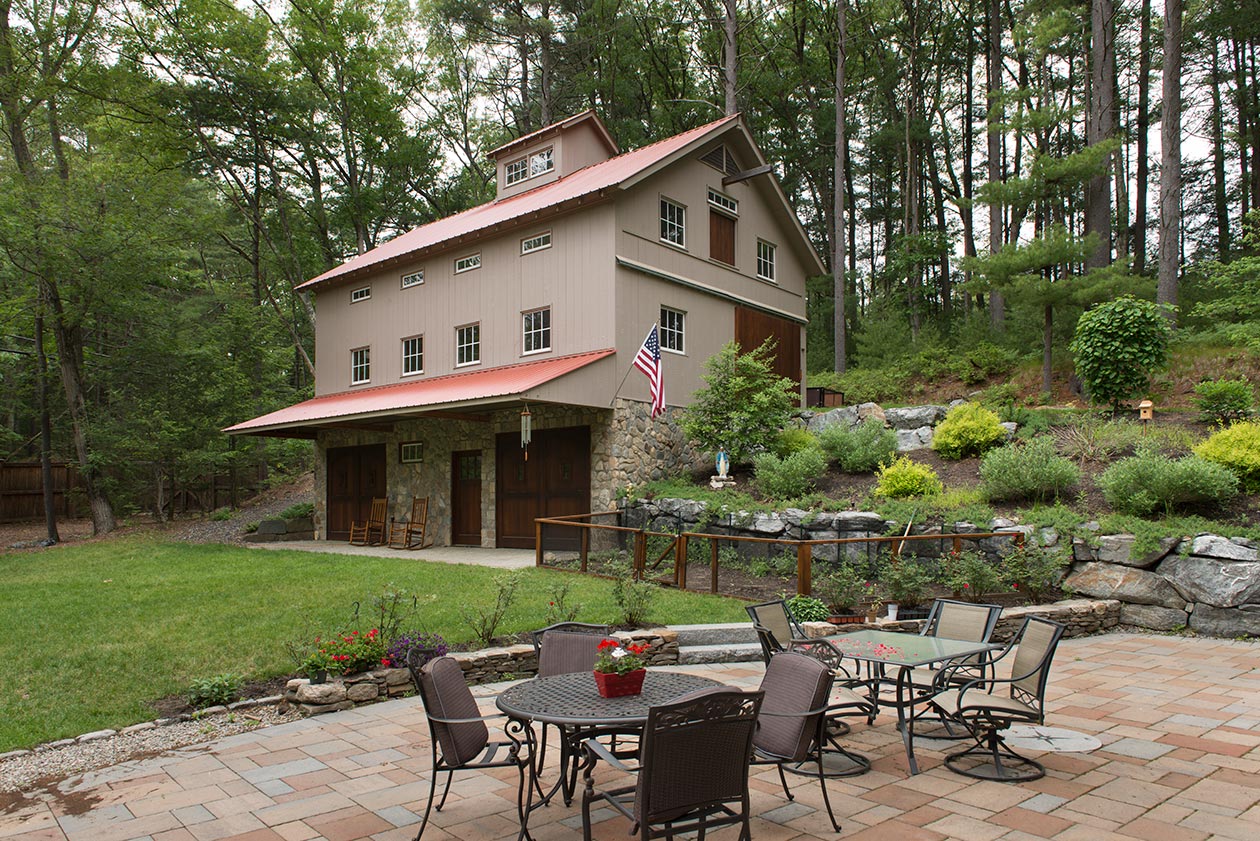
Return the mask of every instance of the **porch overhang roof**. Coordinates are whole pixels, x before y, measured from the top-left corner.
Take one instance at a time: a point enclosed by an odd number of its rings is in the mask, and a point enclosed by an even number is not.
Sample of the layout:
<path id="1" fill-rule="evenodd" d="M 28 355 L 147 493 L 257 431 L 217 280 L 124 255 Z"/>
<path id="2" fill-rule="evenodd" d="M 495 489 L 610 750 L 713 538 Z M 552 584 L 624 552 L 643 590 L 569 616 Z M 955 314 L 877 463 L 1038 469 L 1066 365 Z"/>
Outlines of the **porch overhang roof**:
<path id="1" fill-rule="evenodd" d="M 319 428 L 354 423 L 369 423 L 400 415 L 416 416 L 443 408 L 460 408 L 489 405 L 522 395 L 528 391 L 614 354 L 612 348 L 480 370 L 456 373 L 423 380 L 359 389 L 316 397 L 223 429 L 228 434 L 273 435 L 279 437 L 314 438 Z"/>

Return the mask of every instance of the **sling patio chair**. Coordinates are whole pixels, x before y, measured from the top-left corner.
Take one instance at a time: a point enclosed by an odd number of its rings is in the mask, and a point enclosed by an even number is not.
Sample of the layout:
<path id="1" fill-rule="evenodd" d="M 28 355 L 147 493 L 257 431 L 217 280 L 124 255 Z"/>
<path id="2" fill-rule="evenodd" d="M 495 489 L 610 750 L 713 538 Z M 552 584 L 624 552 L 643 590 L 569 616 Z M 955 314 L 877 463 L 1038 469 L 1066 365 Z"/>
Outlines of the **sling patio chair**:
<path id="1" fill-rule="evenodd" d="M 428 497 L 414 497 L 409 517 L 402 521 L 390 521 L 388 544 L 391 548 L 413 550 L 426 548 L 433 544 L 433 539 L 428 537 L 427 528 Z"/>
<path id="2" fill-rule="evenodd" d="M 1003 609 L 1000 605 L 975 603 L 950 599 L 936 599 L 919 635 L 978 642 L 989 642 Z M 950 663 L 949 682 L 955 686 L 991 675 L 991 655 L 986 653 Z M 910 674 L 913 688 L 924 693 L 930 693 L 941 688 L 938 684 L 939 667 L 924 667 L 913 670 Z M 937 720 L 930 715 L 920 716 L 918 720 L 935 721 L 939 726 L 931 731 L 920 731 L 920 735 L 930 738 L 947 739 L 967 738 L 967 732 L 952 725 L 948 719 Z"/>
<path id="3" fill-rule="evenodd" d="M 801 626 L 792 614 L 784 599 L 770 601 L 746 606 L 746 610 L 752 621 L 762 649 L 763 659 L 768 665 L 773 654 L 786 650 L 794 642 L 809 642 Z"/>
<path id="4" fill-rule="evenodd" d="M 561 622 L 533 632 L 531 636 L 538 663 L 538 677 L 544 677 L 592 670 L 598 654 L 598 646 L 610 632 L 609 626 L 575 622 Z M 562 796 L 566 805 L 570 805 L 575 791 L 580 754 L 573 744 L 578 735 L 565 726 L 555 725 L 560 732 Z M 539 746 L 538 767 L 542 767 L 547 748 L 547 732 L 550 726 L 544 723 Z"/>
<path id="5" fill-rule="evenodd" d="M 521 755 L 522 742 L 506 729 L 507 741 L 490 741 L 486 720 L 507 718 L 501 714 L 482 716 L 459 664 L 453 658 L 442 656 L 419 665 L 428 654 L 424 649 L 414 648 L 408 652 L 408 665 L 422 702 L 430 728 L 432 757 L 429 792 L 425 811 L 415 839 L 419 841 L 433 809 L 438 773 L 447 773 L 444 790 L 436 809 L 440 812 L 447 799 L 454 773 L 458 771 L 514 767 L 518 775 L 518 817 L 524 827 L 524 812 L 527 758 Z"/>
<path id="6" fill-rule="evenodd" d="M 1015 782 L 1037 779 L 1045 775 L 1045 768 L 1033 759 L 1020 755 L 1006 744 L 1003 734 L 1015 721 L 1043 725 L 1045 696 L 1051 662 L 1066 626 L 1040 617 L 1027 617 L 1017 635 L 993 664 L 1011 657 L 1011 677 L 1004 679 L 985 677 L 968 681 L 955 688 L 946 688 L 931 697 L 930 703 L 941 715 L 964 726 L 975 741 L 974 745 L 946 756 L 945 765 L 957 773 L 984 780 Z M 951 666 L 941 670 L 938 681 L 941 686 L 948 687 L 951 681 Z"/>
<path id="7" fill-rule="evenodd" d="M 763 697 L 762 692 L 744 692 L 721 686 L 690 693 L 671 703 L 651 707 L 642 734 L 638 769 L 631 768 L 595 739 L 584 742 L 585 751 L 582 820 L 584 841 L 592 841 L 591 803 L 602 801 L 632 822 L 630 833 L 643 841 L 695 831 L 702 840 L 709 829 L 739 824 L 741 841 L 751 841 L 749 791 L 749 770 L 753 738 Z M 634 784 L 596 791 L 592 772 L 598 759 L 606 762 L 616 770 L 636 772 Z"/>
<path id="8" fill-rule="evenodd" d="M 854 693 L 851 699 L 846 694 L 838 704 L 830 701 L 834 680 L 831 670 L 815 657 L 793 651 L 786 651 L 773 656 L 767 666 L 760 688 L 765 697 L 753 742 L 755 765 L 773 764 L 777 766 L 785 795 L 790 801 L 794 799 L 786 780 L 785 765 L 796 772 L 803 763 L 813 763 L 829 818 L 836 832 L 841 830 L 831 806 L 827 788 L 823 749 L 829 744 L 825 728 L 830 717 L 843 708 L 865 713 L 869 712 L 869 701 Z M 862 771 L 869 769 L 869 760 L 833 744 L 831 750 L 838 750 L 851 762 Z"/>
<path id="9" fill-rule="evenodd" d="M 384 542 L 388 502 L 387 498 L 372 498 L 369 516 L 365 522 L 352 521 L 348 542 L 353 545 L 377 545 Z M 375 540 L 371 539 L 374 532 L 376 536 Z"/>

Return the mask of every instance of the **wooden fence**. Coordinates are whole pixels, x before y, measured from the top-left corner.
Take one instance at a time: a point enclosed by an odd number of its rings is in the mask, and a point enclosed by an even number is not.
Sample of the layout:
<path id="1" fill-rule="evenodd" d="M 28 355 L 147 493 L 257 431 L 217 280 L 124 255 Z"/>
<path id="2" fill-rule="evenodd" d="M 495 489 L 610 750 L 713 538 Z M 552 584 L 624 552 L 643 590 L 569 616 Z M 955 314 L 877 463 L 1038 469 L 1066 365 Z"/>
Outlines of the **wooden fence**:
<path id="1" fill-rule="evenodd" d="M 2 462 L 0 466 L 0 522 L 12 522 L 44 519 L 43 488 L 40 463 L 28 463 Z M 52 465 L 55 508 L 60 517 L 79 517 L 80 497 L 76 492 L 79 486 L 77 468 L 72 464 L 61 462 Z"/>

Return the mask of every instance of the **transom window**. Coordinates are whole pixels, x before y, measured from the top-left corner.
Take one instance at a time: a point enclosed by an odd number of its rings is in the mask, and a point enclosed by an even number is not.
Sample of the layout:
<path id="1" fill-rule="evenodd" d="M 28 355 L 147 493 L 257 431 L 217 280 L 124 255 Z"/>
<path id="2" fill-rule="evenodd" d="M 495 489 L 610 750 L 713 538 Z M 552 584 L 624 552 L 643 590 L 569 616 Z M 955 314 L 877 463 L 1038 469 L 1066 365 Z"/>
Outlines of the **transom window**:
<path id="1" fill-rule="evenodd" d="M 521 253 L 526 254 L 536 251 L 550 248 L 552 244 L 552 235 L 550 231 L 547 231 L 532 237 L 526 238 L 521 241 Z"/>
<path id="2" fill-rule="evenodd" d="M 738 201 L 730 197 L 708 188 L 708 203 L 717 208 L 728 212 L 734 215 L 738 215 Z"/>
<path id="3" fill-rule="evenodd" d="M 481 253 L 476 253 L 456 259 L 455 264 L 455 272 L 456 274 L 480 268 L 481 264 Z"/>
<path id="4" fill-rule="evenodd" d="M 403 275 L 401 279 L 401 287 L 404 289 L 420 285 L 424 283 L 424 274 L 423 270 L 414 272 Z"/>
<path id="5" fill-rule="evenodd" d="M 776 281 L 776 246 L 758 239 L 756 264 L 757 276 L 762 279 Z"/>
<path id="6" fill-rule="evenodd" d="M 551 349 L 550 319 L 550 307 L 523 313 L 522 321 L 523 327 L 523 353 L 532 353 Z"/>
<path id="7" fill-rule="evenodd" d="M 423 336 L 419 335 L 402 339 L 402 376 L 420 374 L 424 372 L 423 355 Z"/>
<path id="8" fill-rule="evenodd" d="M 529 177 L 529 163 L 527 158 L 522 158 L 518 160 L 510 162 L 505 166 L 505 184 L 511 185 L 524 180 Z"/>
<path id="9" fill-rule="evenodd" d="M 685 322 L 685 313 L 665 307 L 660 308 L 659 338 L 661 349 L 681 353 L 685 352 L 684 342 Z"/>
<path id="10" fill-rule="evenodd" d="M 685 248 L 685 224 L 686 210 L 684 206 L 663 197 L 660 201 L 660 239 L 665 242 Z"/>
<path id="11" fill-rule="evenodd" d="M 358 384 L 370 382 L 370 347 L 364 347 L 351 350 L 351 384 Z"/>
<path id="12" fill-rule="evenodd" d="M 370 299 L 371 295 L 371 286 L 354 289 L 351 293 L 351 303 L 356 303 Z"/>
<path id="13" fill-rule="evenodd" d="M 479 324 L 472 324 L 456 328 L 456 366 L 476 364 L 480 362 L 480 343 Z"/>

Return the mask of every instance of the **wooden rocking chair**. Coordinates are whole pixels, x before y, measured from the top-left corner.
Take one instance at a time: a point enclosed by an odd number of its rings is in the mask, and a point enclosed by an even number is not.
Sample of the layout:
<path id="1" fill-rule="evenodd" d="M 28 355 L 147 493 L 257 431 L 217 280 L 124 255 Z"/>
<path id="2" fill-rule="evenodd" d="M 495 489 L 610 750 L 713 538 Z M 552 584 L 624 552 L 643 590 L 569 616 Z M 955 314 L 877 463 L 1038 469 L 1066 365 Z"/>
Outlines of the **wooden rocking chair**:
<path id="1" fill-rule="evenodd" d="M 414 497 L 410 515 L 406 521 L 391 521 L 388 544 L 391 548 L 412 550 L 425 548 L 433 544 L 433 540 L 427 537 L 427 519 L 428 497 Z"/>
<path id="2" fill-rule="evenodd" d="M 353 545 L 377 545 L 385 541 L 385 523 L 388 505 L 388 498 L 372 498 L 369 516 L 366 522 L 352 522 L 350 529 L 349 543 Z M 374 531 L 376 536 L 375 540 L 371 539 Z"/>

